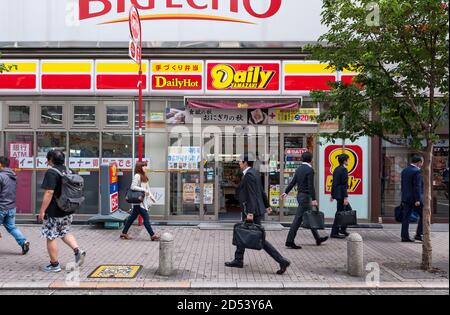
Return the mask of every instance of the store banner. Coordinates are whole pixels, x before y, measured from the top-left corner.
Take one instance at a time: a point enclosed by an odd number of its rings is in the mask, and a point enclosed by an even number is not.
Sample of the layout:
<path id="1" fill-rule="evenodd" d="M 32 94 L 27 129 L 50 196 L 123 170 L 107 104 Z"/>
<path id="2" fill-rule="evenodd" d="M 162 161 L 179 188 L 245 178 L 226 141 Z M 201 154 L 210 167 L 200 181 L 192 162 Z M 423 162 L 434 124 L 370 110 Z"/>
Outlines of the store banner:
<path id="1" fill-rule="evenodd" d="M 168 1 L 136 0 L 1 0 L 0 21 L 0 43 L 17 43 L 28 42 L 27 47 L 41 47 L 57 42 L 61 48 L 79 41 L 85 47 L 105 47 L 97 43 L 107 43 L 107 47 L 116 46 L 127 47 L 129 38 L 128 13 L 131 5 L 135 5 L 141 15 L 144 47 L 158 47 L 167 42 L 286 42 L 314 42 L 327 30 L 321 23 L 321 14 L 322 1 L 276 0 L 174 0 Z M 178 47 L 172 45 L 166 47 Z"/>
<path id="2" fill-rule="evenodd" d="M 82 95 L 93 94 L 94 90 L 94 85 L 93 81 L 94 75 L 94 60 L 41 60 L 40 65 L 40 70 L 41 92 L 48 94 L 84 94 Z"/>
<path id="3" fill-rule="evenodd" d="M 121 170 L 132 170 L 133 166 L 134 166 L 132 158 L 102 158 L 101 160 L 101 164 L 109 164 L 113 163 L 117 164 L 118 169 Z M 148 163 L 149 166 L 150 164 L 150 160 L 144 158 L 143 161 Z M 137 159 L 135 159 L 135 162 L 139 160 Z"/>
<path id="4" fill-rule="evenodd" d="M 39 60 L 18 60 L 0 59 L 0 94 L 9 94 L 7 95 L 16 94 L 22 95 L 29 94 L 38 94 L 39 90 L 39 79 L 38 75 L 39 71 Z"/>
<path id="5" fill-rule="evenodd" d="M 294 110 L 272 109 L 269 110 L 269 124 L 284 124 L 305 125 L 316 125 L 317 121 L 316 120 L 320 113 L 320 110 L 317 108 L 302 108 Z"/>
<path id="6" fill-rule="evenodd" d="M 339 166 L 338 159 L 339 155 L 345 153 L 350 157 L 349 164 L 347 168 L 349 173 L 349 188 L 348 192 L 349 196 L 349 200 L 352 206 L 358 213 L 358 217 L 362 219 L 368 219 L 369 199 L 369 141 L 369 137 L 364 137 L 354 142 L 346 141 L 344 146 L 342 140 L 336 140 L 336 144 L 326 143 L 325 139 L 321 137 L 320 141 L 323 145 L 320 146 L 319 155 L 319 175 L 320 185 L 319 189 L 320 199 L 320 208 L 326 213 L 327 217 L 334 217 L 336 209 L 336 201 L 330 202 L 333 173 L 335 169 Z"/>
<path id="7" fill-rule="evenodd" d="M 287 109 L 297 109 L 300 105 L 300 99 L 267 99 L 261 98 L 263 99 L 188 99 L 187 102 L 188 108 L 203 109 L 225 109 L 229 110 L 248 109 L 268 109 L 272 108 Z"/>
<path id="8" fill-rule="evenodd" d="M 95 80 L 95 89 L 97 94 L 106 95 L 137 95 L 138 91 L 139 75 L 138 76 L 139 66 L 133 60 L 96 60 L 95 65 L 96 69 Z M 142 67 L 143 75 L 142 77 L 143 93 L 147 95 L 149 94 L 149 77 L 148 73 L 149 69 L 149 60 L 142 60 Z"/>
<path id="9" fill-rule="evenodd" d="M 227 95 L 277 95 L 281 94 L 281 62 L 277 61 L 213 61 L 207 61 L 207 85 L 206 94 Z"/>
<path id="10" fill-rule="evenodd" d="M 246 124 L 248 120 L 247 110 L 237 110 L 233 111 L 229 110 L 203 109 L 186 109 L 186 118 L 185 122 L 188 124 L 192 124 L 194 121 L 194 119 L 199 119 L 202 123 L 207 124 L 219 124 L 221 125 L 230 124 L 234 125 L 239 124 Z"/>
<path id="11" fill-rule="evenodd" d="M 86 158 L 73 157 L 69 158 L 69 168 L 74 169 L 81 169 L 85 170 L 92 169 L 99 169 L 100 167 L 100 159 L 98 158 Z"/>
<path id="12" fill-rule="evenodd" d="M 157 60 L 151 60 L 151 93 L 155 95 L 183 95 L 187 94 L 194 95 L 201 95 L 204 91 L 204 62 L 197 60 L 175 60 L 171 61 Z"/>
<path id="13" fill-rule="evenodd" d="M 319 90 L 326 91 L 331 89 L 329 82 L 337 82 L 337 72 L 332 69 L 328 68 L 328 64 L 324 64 L 316 61 L 283 61 L 283 95 L 309 95 L 310 91 Z"/>
<path id="14" fill-rule="evenodd" d="M 26 169 L 32 169 L 33 165 L 33 142 L 9 142 L 6 147 L 8 151 L 7 153 L 10 160 L 11 168 L 15 169 L 17 177 L 17 190 L 16 195 L 21 197 L 16 199 L 16 205 L 17 213 L 31 213 L 32 195 L 32 182 L 33 172 Z"/>

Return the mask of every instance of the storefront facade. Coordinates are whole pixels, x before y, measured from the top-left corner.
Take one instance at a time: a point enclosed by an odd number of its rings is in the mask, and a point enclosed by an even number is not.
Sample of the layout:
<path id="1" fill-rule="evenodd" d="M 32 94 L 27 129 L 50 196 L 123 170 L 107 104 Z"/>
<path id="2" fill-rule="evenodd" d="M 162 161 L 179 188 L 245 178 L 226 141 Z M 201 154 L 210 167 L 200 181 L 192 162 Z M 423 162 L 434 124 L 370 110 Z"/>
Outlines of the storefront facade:
<path id="1" fill-rule="evenodd" d="M 144 50 L 144 157 L 149 163 L 150 184 L 157 200 L 151 211 L 153 220 L 190 222 L 207 221 L 237 221 L 240 213 L 235 194 L 240 178 L 238 160 L 243 153 L 253 157 L 274 211 L 266 220 L 291 222 L 297 206 L 294 190 L 284 202 L 279 197 L 289 182 L 303 152 L 309 150 L 315 154 L 316 182 L 321 208 L 329 219 L 334 216 L 335 204 L 329 202 L 331 173 L 336 166 L 334 157 L 344 149 L 352 158 L 350 198 L 358 213 L 361 222 L 379 222 L 381 218 L 390 217 L 389 206 L 380 203 L 381 185 L 377 180 L 382 169 L 381 144 L 365 137 L 354 143 L 324 143 L 318 133 L 336 130 L 336 121 L 318 125 L 313 119 L 327 106 L 311 101 L 310 90 L 328 90 L 327 81 L 350 80 L 356 74 L 332 72 L 325 64 L 308 60 L 308 55 L 300 53 L 299 47 L 315 40 L 323 29 L 320 24 L 320 4 L 301 4 L 296 1 L 270 1 L 254 6 L 254 1 L 231 1 L 221 8 L 214 0 L 208 8 L 208 22 L 193 15 L 199 6 L 190 7 L 185 5 L 176 9 L 179 20 L 165 20 L 157 14 L 169 13 L 175 9 L 169 6 L 154 8 L 140 4 L 143 13 L 155 13 L 144 17 L 144 38 L 149 37 Z M 102 163 L 117 162 L 119 169 L 119 207 L 125 211 L 130 208 L 123 197 L 131 182 L 133 164 L 137 156 L 136 132 L 138 68 L 127 56 L 127 25 L 115 20 L 128 16 L 120 1 L 68 1 L 50 7 L 50 1 L 45 5 L 28 4 L 18 22 L 0 19 L 0 25 L 9 31 L 0 35 L 1 62 L 9 71 L 0 73 L 0 154 L 9 156 L 18 175 L 18 219 L 34 219 L 42 200 L 41 182 L 47 168 L 45 156 L 50 149 L 60 149 L 66 153 L 68 165 L 86 179 L 86 205 L 76 216 L 83 221 L 98 213 L 99 206 L 99 170 Z M 34 21 L 34 35 L 30 38 L 30 30 L 17 29 L 13 26 L 32 13 L 44 16 L 51 11 L 67 12 L 46 27 Z M 301 29 L 296 34 L 286 29 Z"/>

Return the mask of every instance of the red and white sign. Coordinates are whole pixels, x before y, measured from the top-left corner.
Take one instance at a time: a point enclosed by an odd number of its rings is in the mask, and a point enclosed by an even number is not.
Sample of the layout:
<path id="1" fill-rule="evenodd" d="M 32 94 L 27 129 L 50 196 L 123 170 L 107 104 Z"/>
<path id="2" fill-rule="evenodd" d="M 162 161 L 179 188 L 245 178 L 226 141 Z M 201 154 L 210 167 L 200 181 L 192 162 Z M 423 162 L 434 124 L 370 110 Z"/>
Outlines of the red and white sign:
<path id="1" fill-rule="evenodd" d="M 9 157 L 12 158 L 17 158 L 28 157 L 32 156 L 31 153 L 31 143 L 19 143 L 15 142 L 17 143 L 10 143 L 9 152 Z"/>
<path id="2" fill-rule="evenodd" d="M 99 169 L 100 165 L 100 159 L 98 158 L 78 158 L 74 157 L 69 159 L 69 168 L 74 169 Z"/>
<path id="3" fill-rule="evenodd" d="M 118 210 L 119 208 L 119 196 L 118 192 L 115 193 L 110 195 L 110 206 L 111 212 L 114 212 Z"/>
<path id="4" fill-rule="evenodd" d="M 281 63 L 272 61 L 251 61 L 247 62 L 237 61 L 208 61 L 206 66 L 207 70 L 207 85 L 206 94 L 233 95 L 249 95 L 253 94 L 262 95 L 277 95 L 281 94 Z"/>
<path id="5" fill-rule="evenodd" d="M 34 165 L 34 158 L 32 157 L 20 157 L 15 159 L 16 163 L 15 164 L 15 168 L 20 169 L 33 169 Z"/>
<path id="6" fill-rule="evenodd" d="M 119 170 L 131 170 L 133 166 L 133 159 L 131 158 L 104 158 L 100 161 L 102 161 L 102 164 L 107 164 L 116 163 Z M 143 159 L 143 163 L 144 162 L 150 163 L 148 159 Z M 136 162 L 139 159 L 135 159 Z"/>
<path id="7" fill-rule="evenodd" d="M 204 91 L 204 62 L 200 60 L 175 60 L 171 61 L 165 60 L 151 60 L 151 90 L 152 94 L 167 95 L 185 95 L 187 92 L 190 95 L 201 95 Z"/>
<path id="8" fill-rule="evenodd" d="M 132 6 L 130 10 L 129 16 L 129 20 L 130 34 L 131 38 L 129 48 L 129 55 L 136 63 L 140 64 L 142 60 L 142 33 L 141 22 L 138 10 L 135 6 Z"/>

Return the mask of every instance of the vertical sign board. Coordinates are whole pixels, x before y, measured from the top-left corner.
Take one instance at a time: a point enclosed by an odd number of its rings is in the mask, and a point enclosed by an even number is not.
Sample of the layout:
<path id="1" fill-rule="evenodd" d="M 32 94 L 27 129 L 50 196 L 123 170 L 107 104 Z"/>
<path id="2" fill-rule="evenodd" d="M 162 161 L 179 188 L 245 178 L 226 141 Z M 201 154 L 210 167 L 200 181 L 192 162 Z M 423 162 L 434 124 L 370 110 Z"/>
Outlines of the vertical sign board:
<path id="1" fill-rule="evenodd" d="M 118 167 L 116 163 L 112 162 L 113 163 L 105 163 L 101 164 L 100 169 L 100 185 L 101 207 L 101 216 L 108 216 L 116 212 L 119 208 L 118 182 Z"/>
<path id="2" fill-rule="evenodd" d="M 325 212 L 326 217 L 330 218 L 334 217 L 336 210 L 336 201 L 330 202 L 332 179 L 332 175 L 335 169 L 339 165 L 337 159 L 340 154 L 344 153 L 350 156 L 348 168 L 349 174 L 349 189 L 348 191 L 350 204 L 354 210 L 356 210 L 360 219 L 369 219 L 369 140 L 366 136 L 354 142 L 345 142 L 344 149 L 342 140 L 336 140 L 335 144 L 327 143 L 324 138 L 319 139 L 321 143 L 319 154 L 319 181 L 320 206 L 321 210 Z"/>
<path id="3" fill-rule="evenodd" d="M 11 162 L 11 168 L 16 169 L 17 175 L 17 196 L 22 196 L 19 198 L 17 198 L 16 203 L 17 213 L 31 213 L 32 205 L 31 195 L 32 189 L 32 171 L 28 170 L 17 170 L 20 169 L 33 168 L 32 157 L 33 157 L 32 146 L 32 142 L 10 142 L 8 145 L 8 156 Z M 31 162 L 31 165 L 28 163 Z"/>
<path id="4" fill-rule="evenodd" d="M 116 163 L 111 163 L 109 167 L 109 184 L 110 190 L 109 194 L 110 204 L 110 212 L 113 213 L 119 209 L 119 204 L 118 183 L 118 167 Z"/>

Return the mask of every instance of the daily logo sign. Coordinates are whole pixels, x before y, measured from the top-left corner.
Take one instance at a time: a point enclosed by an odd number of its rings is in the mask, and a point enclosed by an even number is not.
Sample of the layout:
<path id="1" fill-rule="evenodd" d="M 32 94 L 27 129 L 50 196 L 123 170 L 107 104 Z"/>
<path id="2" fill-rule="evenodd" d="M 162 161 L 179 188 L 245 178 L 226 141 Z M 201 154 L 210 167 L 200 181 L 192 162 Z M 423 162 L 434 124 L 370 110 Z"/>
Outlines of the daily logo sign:
<path id="1" fill-rule="evenodd" d="M 223 22 L 255 24 L 251 19 L 264 19 L 272 17 L 278 13 L 282 5 L 282 0 L 259 0 L 260 1 L 247 0 L 159 0 L 79 0 L 79 20 L 86 20 L 110 15 L 111 14 L 126 14 L 126 7 L 132 5 L 144 13 L 141 17 L 142 21 L 149 20 L 205 20 Z M 128 21 L 128 17 L 124 16 L 123 18 L 104 20 L 101 24 L 119 23 Z M 217 14 L 204 14 L 205 9 L 211 12 L 217 12 Z M 249 19 L 242 19 L 245 15 Z M 261 10 L 261 1 L 264 3 Z M 178 12 L 183 9 L 183 13 Z M 237 16 L 235 18 L 231 17 L 233 15 Z"/>
<path id="2" fill-rule="evenodd" d="M 251 62 L 247 63 L 231 62 L 209 62 L 207 65 L 208 80 L 207 87 L 207 91 L 229 91 L 252 92 L 270 92 L 275 93 L 280 90 L 280 63 L 260 62 Z"/>

